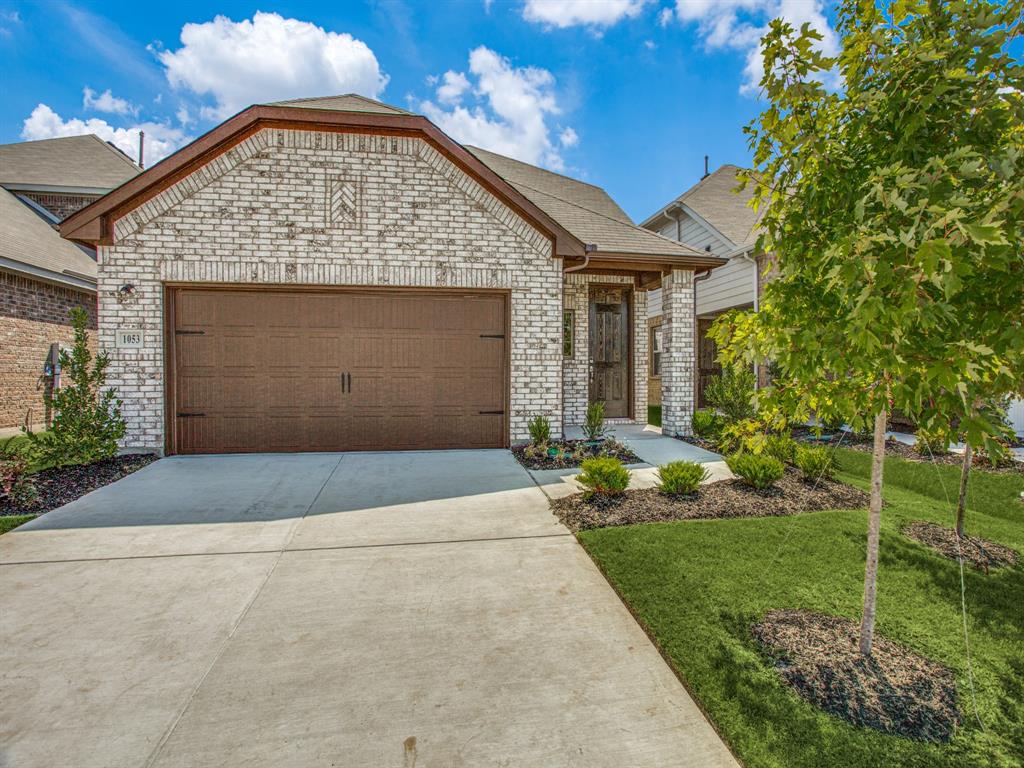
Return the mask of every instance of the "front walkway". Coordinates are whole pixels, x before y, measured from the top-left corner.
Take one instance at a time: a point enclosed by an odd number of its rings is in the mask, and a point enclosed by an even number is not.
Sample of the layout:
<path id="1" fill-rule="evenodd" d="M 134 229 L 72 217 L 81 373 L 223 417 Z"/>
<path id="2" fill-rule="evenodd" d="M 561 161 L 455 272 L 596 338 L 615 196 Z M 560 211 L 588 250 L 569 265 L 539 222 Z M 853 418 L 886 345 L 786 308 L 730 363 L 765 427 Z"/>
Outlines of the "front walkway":
<path id="1" fill-rule="evenodd" d="M 222 766 L 667 766 L 736 767 L 736 763 L 687 693 L 574 538 L 549 514 L 547 500 L 507 451 L 221 456 L 167 458 L 0 538 L 0 765 L 147 768 Z"/>
<path id="2" fill-rule="evenodd" d="M 637 424 L 609 424 L 610 435 L 625 445 L 641 459 L 641 463 L 630 466 L 632 488 L 650 488 L 657 484 L 657 466 L 674 461 L 688 461 L 703 464 L 710 474 L 706 482 L 733 478 L 722 456 L 686 442 L 662 435 L 659 428 Z M 575 479 L 581 470 L 574 468 L 558 470 L 530 470 L 530 474 L 549 498 L 558 498 L 580 492 L 581 488 Z M 580 439 L 584 436 L 581 427 L 570 426 L 565 429 L 565 439 Z"/>

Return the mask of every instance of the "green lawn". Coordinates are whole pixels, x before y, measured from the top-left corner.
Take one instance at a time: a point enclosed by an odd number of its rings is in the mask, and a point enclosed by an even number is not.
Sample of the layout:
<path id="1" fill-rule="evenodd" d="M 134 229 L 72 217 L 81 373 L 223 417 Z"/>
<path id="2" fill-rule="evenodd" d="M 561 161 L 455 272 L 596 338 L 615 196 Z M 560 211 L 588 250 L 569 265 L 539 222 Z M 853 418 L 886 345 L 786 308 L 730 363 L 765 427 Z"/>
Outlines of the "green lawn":
<path id="1" fill-rule="evenodd" d="M 661 425 L 661 405 L 655 406 L 648 406 L 647 424 L 660 427 Z"/>
<path id="2" fill-rule="evenodd" d="M 26 522 L 35 518 L 37 515 L 28 515 L 0 516 L 0 535 L 4 534 Z"/>
<path id="3" fill-rule="evenodd" d="M 866 512 L 820 512 L 785 518 L 679 522 L 593 530 L 579 534 L 583 544 L 658 643 L 735 753 L 748 766 L 872 766 L 1021 766 L 1024 755 L 1024 566 L 987 575 L 966 571 L 969 630 L 978 703 L 984 731 L 974 722 L 963 644 L 958 566 L 900 535 L 902 523 L 920 518 L 950 525 L 953 513 L 945 501 L 934 467 L 887 458 L 879 580 L 877 631 L 953 668 L 957 672 L 960 703 L 966 721 L 951 743 L 939 747 L 859 729 L 819 711 L 785 688 L 751 641 L 748 628 L 770 609 L 795 607 L 860 618 L 866 527 Z M 1016 498 L 1024 488 L 1024 476 L 973 473 L 968 530 L 1024 551 L 1024 506 Z M 842 479 L 867 489 L 868 455 L 841 450 Z"/>

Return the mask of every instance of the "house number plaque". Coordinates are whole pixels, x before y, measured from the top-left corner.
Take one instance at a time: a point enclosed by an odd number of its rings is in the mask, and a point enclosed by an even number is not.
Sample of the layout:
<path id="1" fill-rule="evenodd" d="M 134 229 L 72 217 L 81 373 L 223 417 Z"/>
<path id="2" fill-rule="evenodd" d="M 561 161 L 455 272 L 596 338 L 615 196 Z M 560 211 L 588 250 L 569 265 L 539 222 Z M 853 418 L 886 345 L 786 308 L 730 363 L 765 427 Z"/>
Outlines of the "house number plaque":
<path id="1" fill-rule="evenodd" d="M 143 347 L 143 334 L 141 330 L 135 329 L 117 329 L 115 343 L 116 348 L 123 349 L 138 349 Z"/>

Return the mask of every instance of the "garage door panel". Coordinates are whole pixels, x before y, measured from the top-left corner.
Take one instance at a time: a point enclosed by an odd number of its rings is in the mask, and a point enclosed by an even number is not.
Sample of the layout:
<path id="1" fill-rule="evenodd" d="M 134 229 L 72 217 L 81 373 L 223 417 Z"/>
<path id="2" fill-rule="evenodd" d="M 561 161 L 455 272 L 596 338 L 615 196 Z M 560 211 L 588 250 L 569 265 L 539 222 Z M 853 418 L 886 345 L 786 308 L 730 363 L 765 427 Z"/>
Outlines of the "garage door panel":
<path id="1" fill-rule="evenodd" d="M 504 339 L 505 297 L 437 292 L 246 290 L 179 289 L 175 294 L 174 328 L 194 333 L 175 336 L 175 410 L 195 415 L 175 418 L 175 450 L 182 452 L 222 452 L 328 450 L 381 450 L 501 446 L 505 444 L 506 343 Z"/>

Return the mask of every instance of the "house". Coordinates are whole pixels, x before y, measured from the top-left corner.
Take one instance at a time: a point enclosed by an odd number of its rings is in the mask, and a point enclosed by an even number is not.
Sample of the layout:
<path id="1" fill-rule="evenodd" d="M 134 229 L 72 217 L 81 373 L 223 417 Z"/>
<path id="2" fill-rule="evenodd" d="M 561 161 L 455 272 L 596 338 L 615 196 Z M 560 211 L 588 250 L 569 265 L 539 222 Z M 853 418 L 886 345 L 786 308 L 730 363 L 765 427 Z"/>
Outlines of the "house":
<path id="1" fill-rule="evenodd" d="M 0 145 L 0 382 L 0 433 L 16 431 L 22 424 L 45 425 L 48 415 L 43 412 L 43 392 L 54 380 L 43 372 L 52 345 L 72 341 L 69 313 L 75 305 L 87 309 L 95 327 L 97 269 L 94 249 L 63 240 L 55 228 L 60 220 L 95 200 L 139 173 L 138 167 L 121 152 L 94 135 Z"/>
<path id="2" fill-rule="evenodd" d="M 704 407 L 704 391 L 709 378 L 722 372 L 716 361 L 717 349 L 706 333 L 716 317 L 731 309 L 756 309 L 764 280 L 765 256 L 756 252 L 759 216 L 749 205 L 753 190 L 749 188 L 737 193 L 739 166 L 723 165 L 645 220 L 641 226 L 694 249 L 724 259 L 725 263 L 710 273 L 697 273 L 696 278 L 696 311 L 697 397 L 698 407 Z M 662 387 L 663 310 L 661 293 L 654 289 L 648 299 L 648 323 L 651 342 L 649 365 L 651 404 L 659 404 Z"/>
<path id="3" fill-rule="evenodd" d="M 124 446 L 178 453 L 503 447 L 528 438 L 527 422 L 536 414 L 548 417 L 554 434 L 583 421 L 588 401 L 603 400 L 609 417 L 646 420 L 647 288 L 662 286 L 664 350 L 661 392 L 667 432 L 688 434 L 693 406 L 693 275 L 725 260 L 638 227 L 601 188 L 453 141 L 423 116 L 353 95 L 254 105 L 61 223 L 62 236 L 99 249 L 99 341 L 112 357 L 108 381 L 118 388 L 128 426 Z"/>

